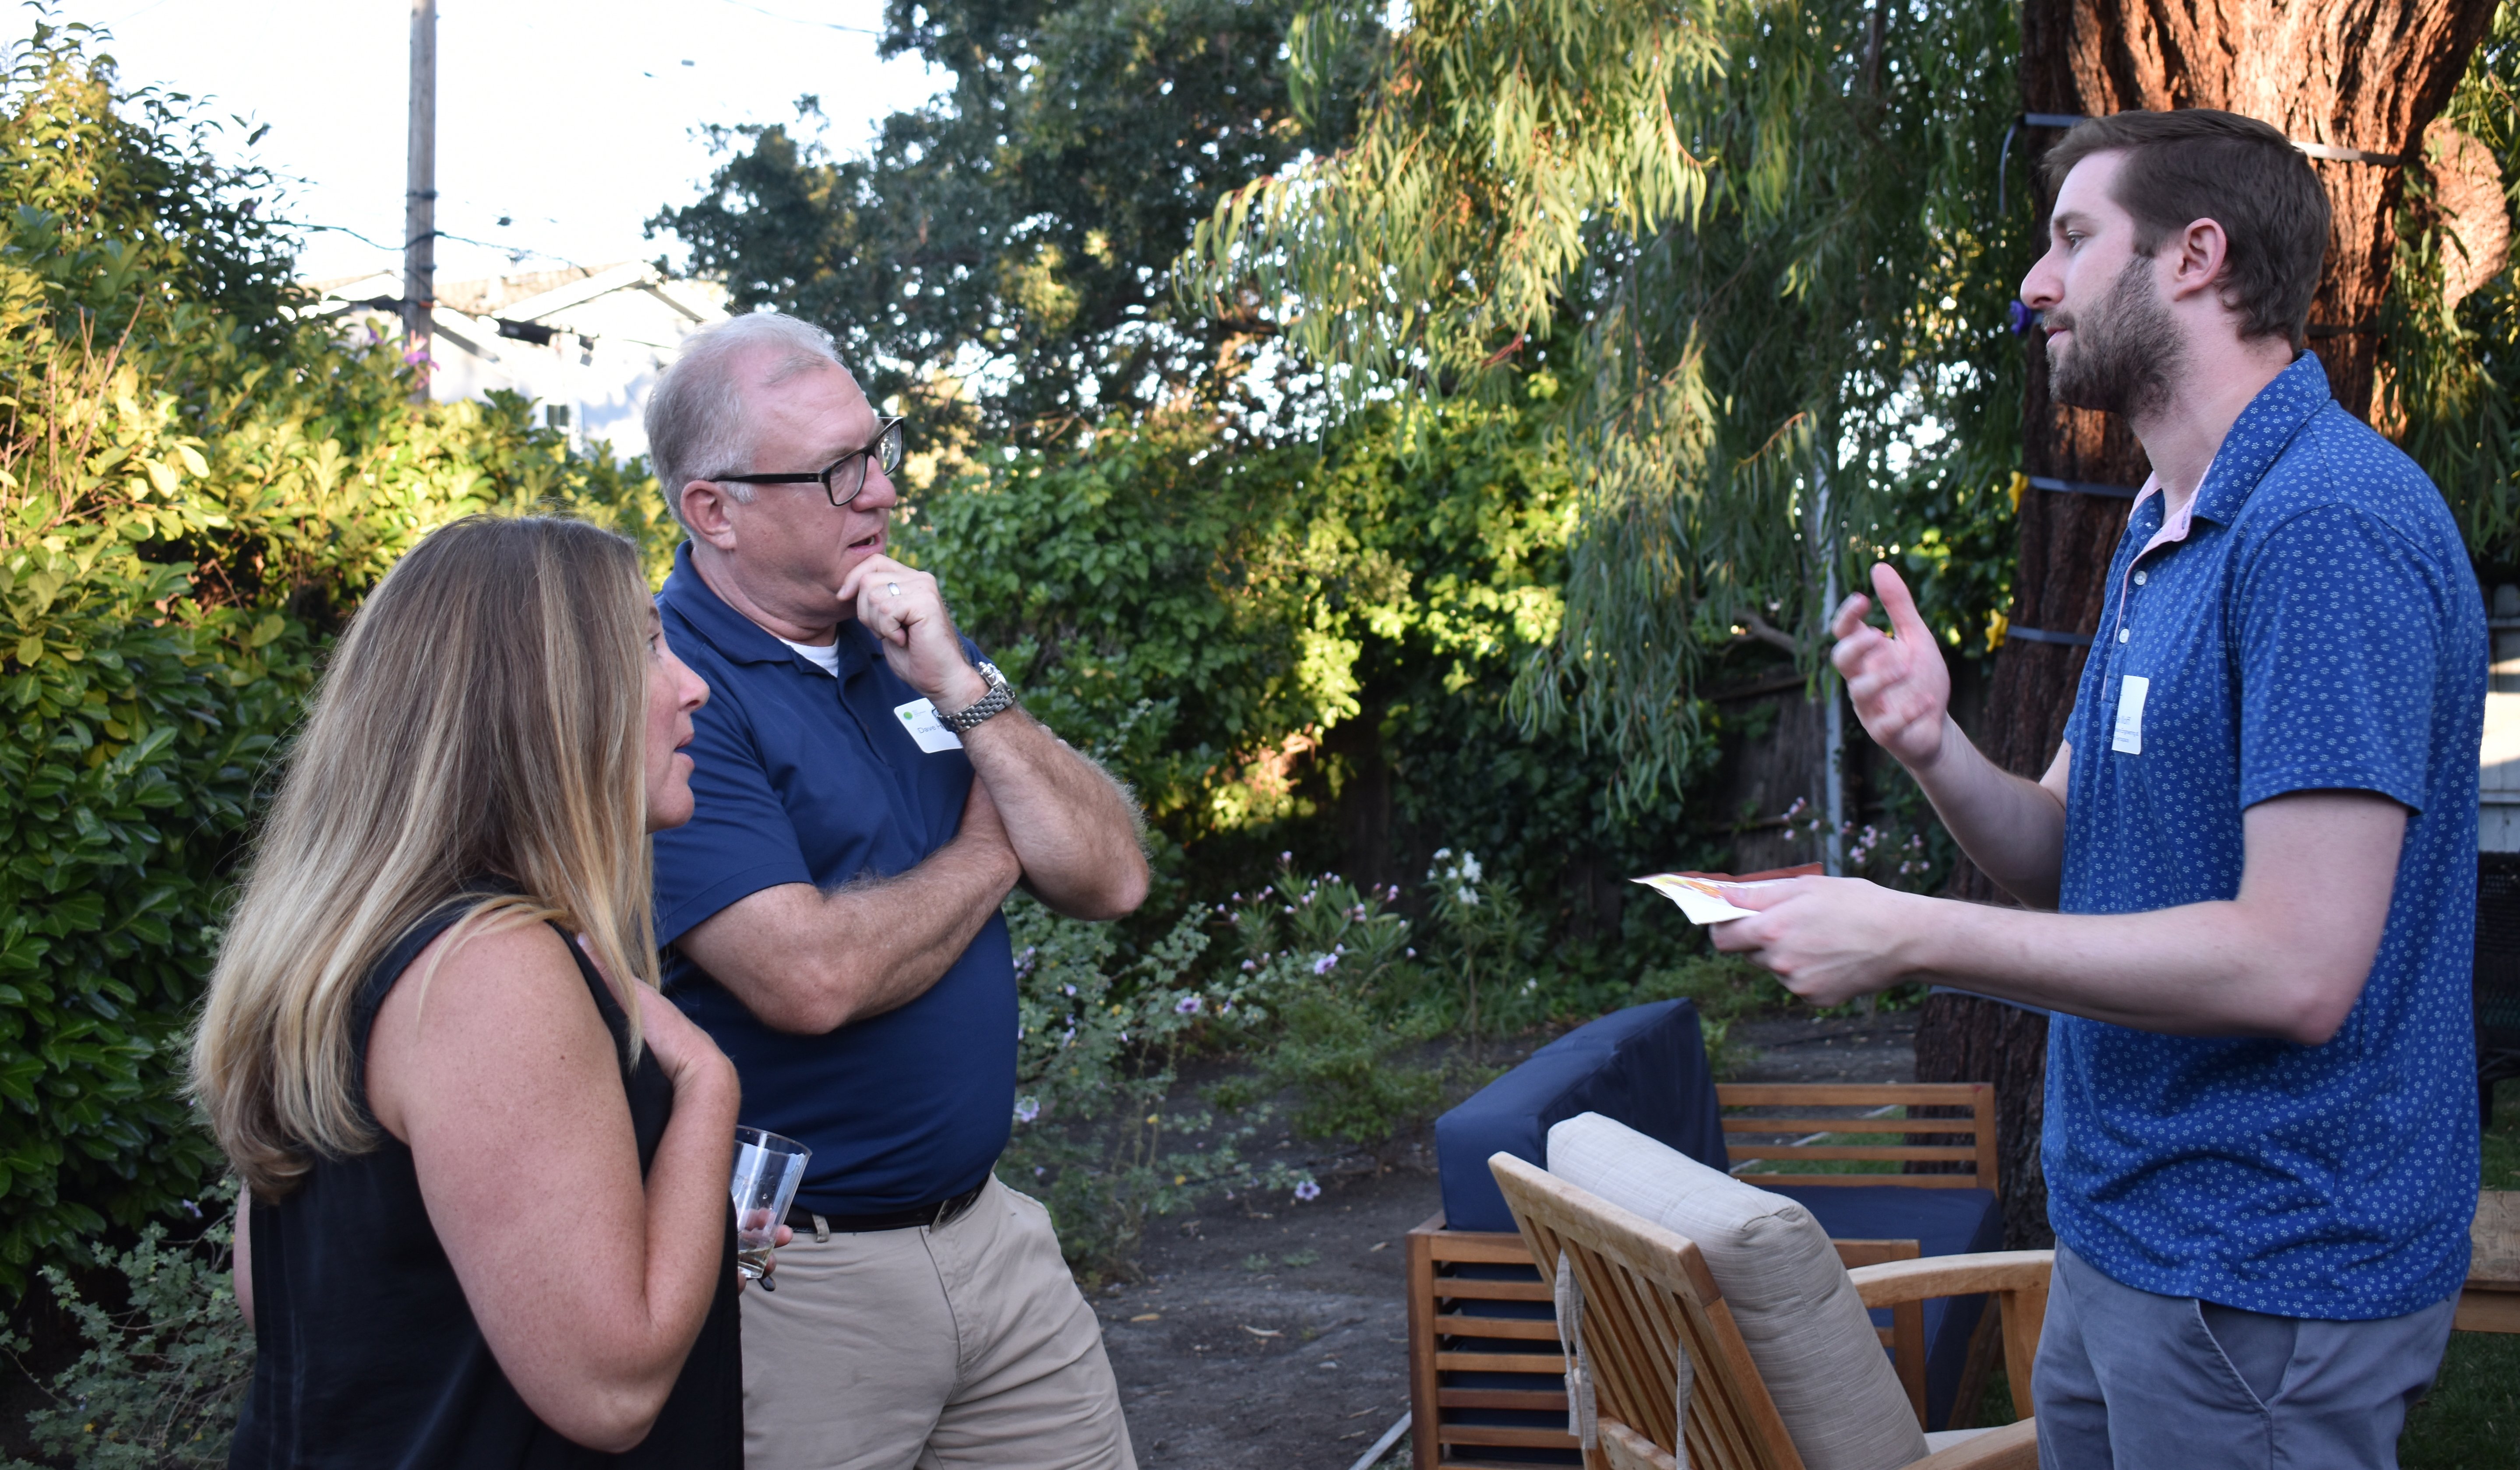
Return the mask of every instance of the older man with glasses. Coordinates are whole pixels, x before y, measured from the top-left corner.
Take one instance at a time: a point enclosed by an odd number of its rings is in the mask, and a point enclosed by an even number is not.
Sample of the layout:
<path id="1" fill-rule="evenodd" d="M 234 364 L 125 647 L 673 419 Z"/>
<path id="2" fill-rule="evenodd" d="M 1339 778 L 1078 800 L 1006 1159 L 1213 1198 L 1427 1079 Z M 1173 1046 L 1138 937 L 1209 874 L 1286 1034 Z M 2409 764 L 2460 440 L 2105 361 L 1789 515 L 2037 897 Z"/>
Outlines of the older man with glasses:
<path id="1" fill-rule="evenodd" d="M 772 1291 L 746 1293 L 743 1326 L 747 1463 L 756 1470 L 960 1465 L 1125 1468 L 1135 1462 L 1097 1319 L 1066 1271 L 1046 1211 L 992 1177 L 1012 1120 L 1017 1010 L 1012 958 L 1000 905 L 1017 881 L 1061 913 L 1115 918 L 1143 902 L 1148 880 L 1133 802 L 1109 777 L 1021 712 L 1006 681 L 954 627 L 935 579 L 886 556 L 904 423 L 878 416 L 820 330 L 786 316 L 753 313 L 695 334 L 646 408 L 652 459 L 687 538 L 658 601 L 670 646 L 711 685 L 713 700 L 696 719 L 695 821 L 655 844 L 656 919 L 667 992 L 735 1060 L 743 1084 L 742 1122 L 799 1139 L 813 1150 Z"/>

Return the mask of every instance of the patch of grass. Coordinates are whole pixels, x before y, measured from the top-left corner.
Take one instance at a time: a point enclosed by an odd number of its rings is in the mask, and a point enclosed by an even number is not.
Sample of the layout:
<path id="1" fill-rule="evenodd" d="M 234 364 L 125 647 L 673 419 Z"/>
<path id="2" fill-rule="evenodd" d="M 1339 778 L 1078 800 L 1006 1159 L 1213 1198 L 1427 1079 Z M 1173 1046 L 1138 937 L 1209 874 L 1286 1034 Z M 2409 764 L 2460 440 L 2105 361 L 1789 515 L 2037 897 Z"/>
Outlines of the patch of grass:
<path id="1" fill-rule="evenodd" d="M 1765 1174 L 1823 1175 L 1899 1174 L 1904 1167 L 1902 1161 L 1873 1159 L 1805 1161 L 1790 1159 L 1761 1159 L 1740 1170 L 1738 1177 L 1746 1179 Z M 1811 1140 L 1813 1146 L 1829 1145 L 1878 1146 L 1898 1142 L 1900 1136 L 1873 1134 L 1830 1134 Z"/>
<path id="2" fill-rule="evenodd" d="M 1305 1249 L 1281 1257 L 1281 1264 L 1289 1268 L 1301 1268 L 1317 1264 L 1321 1258 L 1318 1252 L 1310 1249 Z"/>
<path id="3" fill-rule="evenodd" d="M 2482 1141 L 2482 1188 L 2520 1191 L 2520 1082 L 2504 1083 L 2499 1089 L 2493 1125 L 2485 1132 Z"/>
<path id="4" fill-rule="evenodd" d="M 1954 1420 L 1954 1427 L 1999 1427 L 2015 1422 L 2022 1415 L 2015 1407 L 2004 1369 L 1998 1364 L 1989 1372 L 1978 1407 L 1978 1414 L 1974 1421 Z"/>
<path id="5" fill-rule="evenodd" d="M 2453 1332 L 2433 1391 L 2411 1410 L 2398 1448 L 2404 1470 L 2520 1470 L 2520 1335 Z"/>
<path id="6" fill-rule="evenodd" d="M 1241 1265 L 1248 1271 L 1259 1272 L 1268 1270 L 1274 1264 L 1271 1258 L 1264 1253 L 1254 1253 L 1243 1258 Z"/>

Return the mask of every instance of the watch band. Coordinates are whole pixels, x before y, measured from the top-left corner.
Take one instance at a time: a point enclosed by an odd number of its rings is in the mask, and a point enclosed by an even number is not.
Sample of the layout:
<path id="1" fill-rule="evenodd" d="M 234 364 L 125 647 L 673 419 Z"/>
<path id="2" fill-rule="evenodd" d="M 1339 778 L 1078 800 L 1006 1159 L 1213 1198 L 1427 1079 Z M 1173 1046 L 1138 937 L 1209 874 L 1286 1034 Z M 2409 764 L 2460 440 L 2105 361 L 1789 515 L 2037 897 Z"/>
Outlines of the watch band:
<path id="1" fill-rule="evenodd" d="M 956 712 L 938 715 L 939 723 L 959 735 L 968 732 L 995 715 L 1014 705 L 1015 699 L 1011 687 L 997 667 L 987 660 L 979 660 L 974 665 L 989 687 L 981 698 Z"/>

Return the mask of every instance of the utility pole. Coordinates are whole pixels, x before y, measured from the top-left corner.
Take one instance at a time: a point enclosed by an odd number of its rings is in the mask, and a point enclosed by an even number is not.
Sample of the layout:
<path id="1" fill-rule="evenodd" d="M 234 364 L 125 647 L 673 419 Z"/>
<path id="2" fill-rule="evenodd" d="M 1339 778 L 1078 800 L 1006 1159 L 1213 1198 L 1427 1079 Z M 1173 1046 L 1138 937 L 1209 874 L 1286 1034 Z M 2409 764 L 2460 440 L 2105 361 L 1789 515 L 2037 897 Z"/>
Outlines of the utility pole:
<path id="1" fill-rule="evenodd" d="M 427 403 L 430 377 L 431 312 L 434 302 L 434 148 L 436 82 L 436 0 L 412 0 L 406 220 L 405 273 L 402 313 L 406 332 L 405 355 L 415 368 L 418 379 L 413 401 Z"/>

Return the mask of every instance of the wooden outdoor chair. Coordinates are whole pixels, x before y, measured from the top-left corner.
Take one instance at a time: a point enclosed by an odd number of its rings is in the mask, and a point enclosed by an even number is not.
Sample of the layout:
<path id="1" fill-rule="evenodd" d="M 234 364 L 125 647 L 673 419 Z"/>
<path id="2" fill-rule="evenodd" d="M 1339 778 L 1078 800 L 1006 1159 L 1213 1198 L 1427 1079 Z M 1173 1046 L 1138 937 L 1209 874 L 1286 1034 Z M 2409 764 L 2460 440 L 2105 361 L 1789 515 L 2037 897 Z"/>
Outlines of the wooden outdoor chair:
<path id="1" fill-rule="evenodd" d="M 1832 1207 L 1837 1196 L 1858 1207 L 1912 1190 L 1952 1206 L 1982 1198 L 1990 1211 L 1999 1193 L 1994 1089 L 1978 1084 L 1726 1084 L 1713 1087 L 1721 1132 L 1735 1168 L 1778 1168 L 1783 1173 L 1741 1175 L 1743 1182 L 1789 1195 L 1813 1209 L 1849 1269 L 1922 1255 L 1915 1228 L 1865 1218 L 1864 1208 Z M 1551 1288 L 1522 1236 L 1509 1229 L 1459 1228 L 1440 1213 L 1408 1233 L 1407 1250 L 1413 1444 L 1417 1470 L 1460 1470 L 1506 1462 L 1496 1452 L 1574 1459 L 1578 1442 L 1565 1431 L 1564 1362 L 1549 1309 Z M 1962 1300 L 1944 1301 L 1929 1324 L 1924 1299 L 1872 1304 L 1889 1309 L 1890 1323 L 1875 1330 L 1924 1426 L 1928 1349 L 1958 1328 L 1966 1350 L 1954 1400 L 1953 1425 L 1972 1425 L 1982 1383 L 1997 1357 L 1993 1313 L 1945 1326 L 1940 1315 L 1963 1308 Z M 1924 1174 L 1827 1174 L 1818 1169 L 1858 1162 L 1890 1167 L 1924 1165 L 1962 1172 Z M 1940 1264 L 1973 1247 L 1941 1243 L 1927 1264 Z M 1879 1142 L 1858 1145 L 1837 1141 L 1851 1133 L 1876 1135 Z M 2001 1244 L 2000 1220 L 1993 1234 L 1979 1233 L 1981 1251 Z M 1863 1119 L 1838 1116 L 1861 1108 Z"/>
<path id="2" fill-rule="evenodd" d="M 1795 1435 L 1812 1436 L 1815 1425 L 1788 1426 L 1699 1244 L 1510 1155 L 1499 1153 L 1491 1166 L 1534 1260 L 1559 1264 L 1560 1327 L 1593 1400 L 1595 1430 L 1585 1453 L 1587 1465 L 1621 1470 L 1673 1470 L 1684 1432 L 1690 1470 L 1805 1470 Z M 1993 1293 L 2001 1305 L 2005 1361 L 2016 1403 L 2026 1403 L 2053 1253 L 2040 1250 L 1896 1261 L 1846 1272 L 1866 1310 L 1963 1294 Z M 2027 1418 L 2002 1428 L 1925 1435 L 1926 1454 L 1903 1462 L 1912 1470 L 2029 1470 L 2037 1464 L 2036 1426 Z M 1825 1397 L 1844 1411 L 1896 1415 L 1905 1422 L 1875 1443 L 1917 1442 L 1896 1384 Z M 1861 1341 L 1873 1368 L 1888 1373 L 1859 1308 L 1841 1304 L 1839 1329 Z M 1808 1382 L 1792 1412 L 1814 1413 Z"/>

